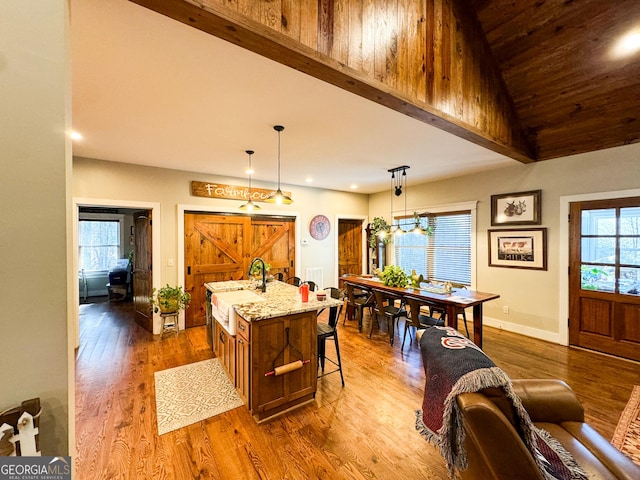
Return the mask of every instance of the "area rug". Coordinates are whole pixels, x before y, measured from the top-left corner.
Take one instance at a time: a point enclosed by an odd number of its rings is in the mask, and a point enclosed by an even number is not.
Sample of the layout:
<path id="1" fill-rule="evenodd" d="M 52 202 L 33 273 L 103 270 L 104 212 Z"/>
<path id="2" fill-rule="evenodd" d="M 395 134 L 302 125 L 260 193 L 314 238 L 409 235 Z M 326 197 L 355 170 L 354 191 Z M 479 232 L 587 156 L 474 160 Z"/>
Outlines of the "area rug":
<path id="1" fill-rule="evenodd" d="M 228 377 L 218 359 L 214 358 L 161 371 L 155 372 L 155 387 L 158 434 L 161 435 L 206 419 L 238 407 L 244 404 Z"/>
<path id="2" fill-rule="evenodd" d="M 625 408 L 621 416 L 611 441 L 612 444 L 632 459 L 636 464 L 640 465 L 640 386 L 634 386 L 630 399 Z"/>

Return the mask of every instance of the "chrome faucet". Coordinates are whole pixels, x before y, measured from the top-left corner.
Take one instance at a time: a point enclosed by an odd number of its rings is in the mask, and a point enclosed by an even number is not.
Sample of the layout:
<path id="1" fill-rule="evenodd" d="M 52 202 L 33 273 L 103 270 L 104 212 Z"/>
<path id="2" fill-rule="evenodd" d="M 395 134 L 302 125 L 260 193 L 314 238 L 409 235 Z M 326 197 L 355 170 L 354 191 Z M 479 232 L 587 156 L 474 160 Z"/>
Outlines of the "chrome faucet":
<path id="1" fill-rule="evenodd" d="M 251 272 L 253 267 L 256 262 L 260 262 L 262 265 L 262 281 L 261 290 L 263 293 L 266 292 L 266 268 L 264 260 L 260 257 L 255 257 L 252 261 L 249 268 L 248 273 L 249 278 L 251 276 Z"/>

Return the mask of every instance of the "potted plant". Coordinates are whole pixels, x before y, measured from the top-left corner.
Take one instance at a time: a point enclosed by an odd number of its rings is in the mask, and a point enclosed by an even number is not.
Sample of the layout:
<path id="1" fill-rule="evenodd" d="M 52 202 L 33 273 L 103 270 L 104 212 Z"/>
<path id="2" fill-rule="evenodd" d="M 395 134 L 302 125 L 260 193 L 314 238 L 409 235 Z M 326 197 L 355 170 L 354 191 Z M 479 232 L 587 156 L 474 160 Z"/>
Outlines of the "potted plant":
<path id="1" fill-rule="evenodd" d="M 391 229 L 389 225 L 384 218 L 380 217 L 374 217 L 373 221 L 369 225 L 370 236 L 369 241 L 369 247 L 375 250 L 378 246 L 378 242 L 381 242 L 386 245 L 390 241 L 391 237 L 389 235 L 385 235 L 382 237 L 379 235 L 381 231 L 387 232 Z"/>
<path id="2" fill-rule="evenodd" d="M 384 267 L 384 269 L 379 275 L 383 282 L 385 286 L 400 287 L 406 287 L 409 282 L 409 278 L 402 268 L 400 266 L 388 265 Z"/>
<path id="3" fill-rule="evenodd" d="M 262 276 L 262 262 L 255 262 L 252 267 L 250 274 L 257 278 Z M 271 268 L 271 264 L 267 263 L 264 264 L 265 270 L 265 276 L 267 275 Z"/>
<path id="4" fill-rule="evenodd" d="M 173 287 L 168 284 L 157 291 L 154 287 L 150 299 L 150 303 L 155 313 L 176 313 L 189 307 L 191 297 L 189 293 L 184 291 L 182 286 L 177 286 Z"/>

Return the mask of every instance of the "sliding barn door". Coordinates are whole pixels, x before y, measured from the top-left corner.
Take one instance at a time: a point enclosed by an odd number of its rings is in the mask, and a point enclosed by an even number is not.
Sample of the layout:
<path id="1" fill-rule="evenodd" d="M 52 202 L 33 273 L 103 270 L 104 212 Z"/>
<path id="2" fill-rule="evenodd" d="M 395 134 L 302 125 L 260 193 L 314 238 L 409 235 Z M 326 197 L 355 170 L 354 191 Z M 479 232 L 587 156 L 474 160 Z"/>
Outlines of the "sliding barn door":
<path id="1" fill-rule="evenodd" d="M 293 219 L 264 217 L 253 217 L 238 215 L 225 215 L 201 213 L 185 213 L 185 290 L 192 295 L 191 305 L 185 312 L 185 324 L 187 328 L 206 324 L 206 291 L 204 284 L 210 282 L 245 279 L 252 258 L 259 256 L 272 265 L 271 273 L 283 272 L 286 279 L 289 272 L 294 272 L 295 244 L 295 223 Z"/>
<path id="2" fill-rule="evenodd" d="M 251 237 L 250 250 L 246 257 L 249 262 L 256 257 L 261 257 L 271 265 L 270 274 L 275 276 L 279 273 L 283 273 L 283 279 L 285 280 L 290 277 L 294 276 L 295 254 L 295 223 L 293 219 L 289 218 L 253 217 L 251 225 Z"/>
<path id="3" fill-rule="evenodd" d="M 245 258 L 245 253 L 249 248 L 250 217 L 240 216 L 230 216 L 195 213 L 185 213 L 185 289 L 192 297 L 191 305 L 185 312 L 185 324 L 186 328 L 206 324 L 206 312 L 205 308 L 206 292 L 204 284 L 208 282 L 229 280 L 243 278 L 247 262 Z"/>

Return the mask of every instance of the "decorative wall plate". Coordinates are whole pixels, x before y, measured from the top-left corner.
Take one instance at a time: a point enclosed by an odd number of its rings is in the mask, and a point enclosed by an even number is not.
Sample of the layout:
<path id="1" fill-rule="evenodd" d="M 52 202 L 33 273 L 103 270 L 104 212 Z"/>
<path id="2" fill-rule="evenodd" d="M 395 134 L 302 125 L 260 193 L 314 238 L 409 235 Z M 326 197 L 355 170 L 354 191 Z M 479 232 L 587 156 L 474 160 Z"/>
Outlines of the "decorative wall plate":
<path id="1" fill-rule="evenodd" d="M 322 215 L 317 215 L 313 217 L 310 223 L 309 228 L 310 235 L 317 240 L 321 240 L 325 239 L 329 235 L 330 229 L 330 221 L 326 216 Z"/>

